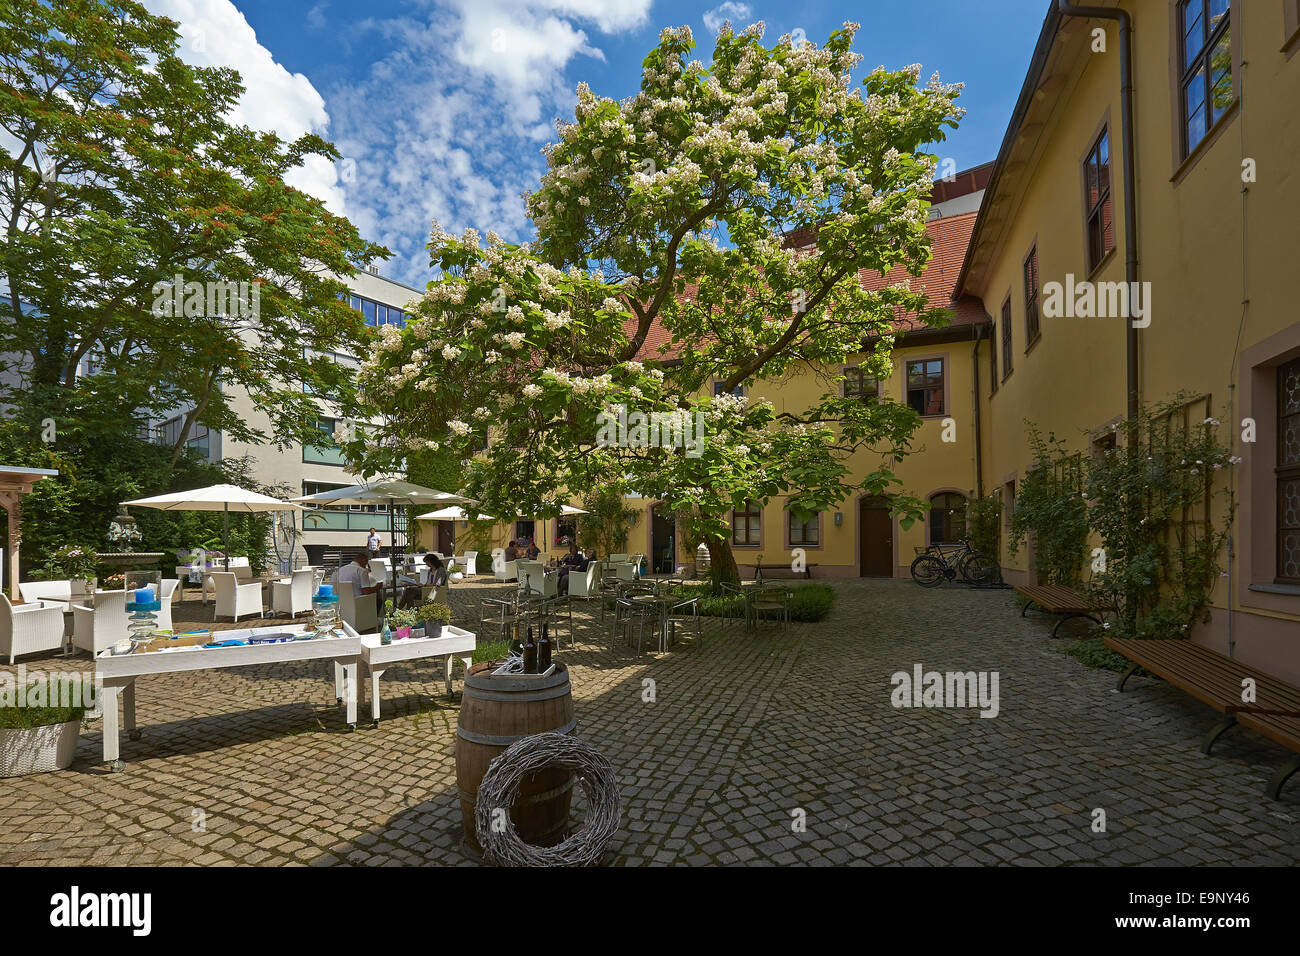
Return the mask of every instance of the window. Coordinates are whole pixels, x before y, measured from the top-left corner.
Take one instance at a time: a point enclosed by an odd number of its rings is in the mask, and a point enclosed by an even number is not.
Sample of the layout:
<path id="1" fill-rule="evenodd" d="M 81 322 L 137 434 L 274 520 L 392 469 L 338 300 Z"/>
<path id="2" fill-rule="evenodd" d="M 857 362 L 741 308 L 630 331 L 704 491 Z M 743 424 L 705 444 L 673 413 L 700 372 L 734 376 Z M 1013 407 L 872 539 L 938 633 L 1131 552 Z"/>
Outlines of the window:
<path id="1" fill-rule="evenodd" d="M 1287 48 L 1292 44 L 1300 33 L 1300 0 L 1284 0 L 1284 34 Z"/>
<path id="2" fill-rule="evenodd" d="M 1088 267 L 1091 274 L 1115 245 L 1111 190 L 1111 173 L 1108 131 L 1104 129 L 1089 152 L 1085 162 L 1084 175 L 1088 254 Z"/>
<path id="3" fill-rule="evenodd" d="M 861 367 L 845 367 L 844 372 L 843 392 L 845 398 L 857 398 L 866 404 L 874 404 L 878 401 L 880 384 L 878 380 Z"/>
<path id="4" fill-rule="evenodd" d="M 996 325 L 991 325 L 989 337 L 990 357 L 990 396 L 996 393 L 998 389 L 999 374 L 998 355 L 998 334 Z"/>
<path id="5" fill-rule="evenodd" d="M 932 496 L 930 503 L 930 544 L 955 543 L 965 535 L 966 500 L 963 495 L 955 493 L 942 493 Z"/>
<path id="6" fill-rule="evenodd" d="M 1003 361 L 1002 378 L 1004 380 L 1013 372 L 1012 345 L 1012 314 L 1010 297 L 1002 305 L 1001 319 L 1002 361 Z"/>
<path id="7" fill-rule="evenodd" d="M 1035 343 L 1039 336 L 1039 279 L 1036 244 L 1031 250 L 1023 265 L 1025 302 L 1026 352 Z"/>
<path id="8" fill-rule="evenodd" d="M 1180 65 L 1180 106 L 1182 118 L 1182 156 L 1188 156 L 1234 101 L 1230 20 L 1230 0 L 1183 0 L 1179 5 Z"/>
<path id="9" fill-rule="evenodd" d="M 1277 568 L 1276 579 L 1277 583 L 1300 584 L 1300 358 L 1277 368 L 1278 414 L 1278 448 L 1276 473 L 1278 505 L 1277 522 Z"/>
<path id="10" fill-rule="evenodd" d="M 928 359 L 907 362 L 907 403 L 922 416 L 940 416 L 945 414 L 945 400 L 944 363 L 943 359 Z"/>
<path id="11" fill-rule="evenodd" d="M 320 435 L 320 439 L 312 444 L 304 444 L 302 450 L 302 462 L 307 463 L 341 465 L 345 464 L 345 459 L 341 450 L 335 441 L 334 437 L 337 421 L 331 418 L 319 417 L 315 425 Z"/>
<path id="12" fill-rule="evenodd" d="M 388 325 L 404 326 L 406 319 L 406 315 L 401 309 L 383 304 L 351 293 L 348 297 L 349 305 L 355 310 L 361 312 L 368 326 L 377 327 Z"/>
<path id="13" fill-rule="evenodd" d="M 748 499 L 741 509 L 734 510 L 732 516 L 732 531 L 733 545 L 744 546 L 756 546 L 760 545 L 761 510 L 757 502 Z"/>
<path id="14" fill-rule="evenodd" d="M 1003 490 L 1003 522 L 1006 528 L 1010 529 L 1012 525 L 1012 518 L 1015 510 L 1016 496 L 1016 483 L 1013 479 L 1005 484 Z"/>
<path id="15" fill-rule="evenodd" d="M 787 512 L 789 541 L 790 546 L 818 547 L 820 543 L 820 526 L 819 513 L 815 513 L 806 520 L 801 520 L 792 512 Z"/>
<path id="16" fill-rule="evenodd" d="M 208 458 L 210 451 L 210 432 L 206 426 L 196 423 L 191 426 L 185 442 L 185 448 L 194 451 L 202 458 Z M 184 423 L 184 416 L 176 416 L 155 427 L 155 443 L 166 446 L 174 446 L 179 439 Z"/>
<path id="17" fill-rule="evenodd" d="M 720 380 L 715 380 L 714 384 L 713 393 L 715 397 L 722 394 L 725 382 Z M 743 386 L 738 384 L 730 390 L 730 394 L 740 397 L 744 395 L 744 390 Z"/>

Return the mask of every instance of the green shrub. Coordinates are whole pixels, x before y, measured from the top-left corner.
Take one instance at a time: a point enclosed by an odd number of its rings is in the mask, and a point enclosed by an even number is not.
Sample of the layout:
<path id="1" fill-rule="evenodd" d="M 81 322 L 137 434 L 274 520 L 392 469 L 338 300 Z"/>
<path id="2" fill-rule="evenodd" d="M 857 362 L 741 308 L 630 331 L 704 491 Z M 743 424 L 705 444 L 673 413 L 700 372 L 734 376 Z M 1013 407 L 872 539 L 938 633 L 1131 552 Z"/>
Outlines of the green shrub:
<path id="1" fill-rule="evenodd" d="M 503 659 L 509 654 L 509 643 L 505 641 L 498 641 L 488 644 L 478 644 L 474 650 L 472 659 L 474 664 Z"/>
<path id="2" fill-rule="evenodd" d="M 1128 659 L 1106 647 L 1100 635 L 1093 635 L 1081 639 L 1065 647 L 1063 652 L 1091 668 L 1121 672 L 1127 670 L 1131 663 Z"/>
<path id="3" fill-rule="evenodd" d="M 79 720 L 84 716 L 86 708 L 82 706 L 59 706 L 60 702 L 84 701 L 82 680 L 72 679 L 51 681 L 35 680 L 28 683 L 24 694 L 20 694 L 14 685 L 0 682 L 0 729 L 27 729 Z M 46 702 L 47 706 L 18 706 L 32 699 L 34 689 L 40 684 L 46 684 L 40 699 Z M 92 695 L 94 688 L 87 688 Z"/>
<path id="4" fill-rule="evenodd" d="M 792 621 L 817 622 L 826 617 L 835 599 L 834 589 L 830 585 L 819 583 L 792 584 L 791 617 Z M 674 588 L 674 593 L 684 596 L 700 596 L 700 612 L 701 616 L 740 618 L 744 617 L 744 597 L 728 594 L 717 596 L 704 594 L 709 586 L 707 582 L 693 582 Z"/>

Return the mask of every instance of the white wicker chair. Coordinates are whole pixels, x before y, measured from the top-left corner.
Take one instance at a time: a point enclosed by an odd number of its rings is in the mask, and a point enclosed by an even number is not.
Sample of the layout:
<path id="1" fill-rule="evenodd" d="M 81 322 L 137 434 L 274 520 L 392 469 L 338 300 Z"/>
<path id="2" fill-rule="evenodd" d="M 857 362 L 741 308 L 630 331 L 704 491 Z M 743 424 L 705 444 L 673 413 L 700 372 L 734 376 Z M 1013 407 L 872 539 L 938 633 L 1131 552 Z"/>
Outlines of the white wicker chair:
<path id="1" fill-rule="evenodd" d="M 94 609 L 81 606 L 73 606 L 74 626 L 73 643 L 77 648 L 87 651 L 92 657 L 111 646 L 128 637 L 128 621 L 125 607 L 126 591 L 113 590 L 96 592 Z M 159 627 L 163 626 L 160 618 Z"/>
<path id="2" fill-rule="evenodd" d="M 479 551 L 466 551 L 464 555 L 464 562 L 465 566 L 464 573 L 467 576 L 473 576 L 478 574 L 476 564 Z"/>
<path id="3" fill-rule="evenodd" d="M 503 563 L 500 568 L 494 568 L 494 575 L 496 580 L 505 582 L 516 581 L 518 577 L 517 561 L 509 561 Z"/>
<path id="4" fill-rule="evenodd" d="M 587 599 L 598 598 L 600 593 L 600 565 L 594 561 L 590 562 L 586 572 L 571 571 L 568 576 L 569 596 Z"/>
<path id="5" fill-rule="evenodd" d="M 259 583 L 239 584 L 234 572 L 218 572 L 210 575 L 215 589 L 214 621 L 218 616 L 230 616 L 236 621 L 242 616 L 250 614 L 263 615 L 262 585 Z"/>
<path id="6" fill-rule="evenodd" d="M 378 630 L 378 616 L 376 606 L 376 599 L 374 593 L 357 596 L 350 585 L 344 584 L 338 588 L 340 618 L 361 634 L 372 633 Z"/>
<path id="7" fill-rule="evenodd" d="M 11 665 L 17 656 L 41 651 L 54 650 L 64 647 L 64 614 L 62 608 L 55 603 L 45 604 L 33 604 L 14 607 L 4 593 L 0 593 L 0 656 L 7 654 Z"/>
<path id="8" fill-rule="evenodd" d="M 293 572 L 289 580 L 272 582 L 272 603 L 274 611 L 278 614 L 282 612 L 293 616 L 312 609 L 313 572 L 310 568 Z"/>
<path id="9" fill-rule="evenodd" d="M 40 602 L 62 604 L 65 610 L 71 608 L 71 582 L 67 580 L 57 580 L 53 581 L 25 582 L 19 584 L 20 593 L 24 602 L 34 604 Z"/>
<path id="10" fill-rule="evenodd" d="M 160 583 L 159 599 L 161 605 L 158 615 L 158 629 L 173 630 L 172 608 L 175 595 L 180 583 L 179 579 L 164 579 Z"/>

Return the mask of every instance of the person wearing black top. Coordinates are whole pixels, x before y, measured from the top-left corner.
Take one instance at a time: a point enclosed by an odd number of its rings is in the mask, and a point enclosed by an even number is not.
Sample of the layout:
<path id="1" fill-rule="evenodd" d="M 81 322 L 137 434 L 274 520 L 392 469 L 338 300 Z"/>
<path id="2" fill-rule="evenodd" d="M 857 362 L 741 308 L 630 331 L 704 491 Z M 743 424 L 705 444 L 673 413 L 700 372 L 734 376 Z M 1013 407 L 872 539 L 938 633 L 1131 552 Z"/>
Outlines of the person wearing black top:
<path id="1" fill-rule="evenodd" d="M 587 571 L 589 563 L 587 558 L 578 551 L 576 544 L 571 544 L 569 551 L 562 559 L 559 571 L 559 579 L 557 583 L 557 590 L 559 594 L 567 594 L 569 575 L 572 570 L 583 574 Z"/>

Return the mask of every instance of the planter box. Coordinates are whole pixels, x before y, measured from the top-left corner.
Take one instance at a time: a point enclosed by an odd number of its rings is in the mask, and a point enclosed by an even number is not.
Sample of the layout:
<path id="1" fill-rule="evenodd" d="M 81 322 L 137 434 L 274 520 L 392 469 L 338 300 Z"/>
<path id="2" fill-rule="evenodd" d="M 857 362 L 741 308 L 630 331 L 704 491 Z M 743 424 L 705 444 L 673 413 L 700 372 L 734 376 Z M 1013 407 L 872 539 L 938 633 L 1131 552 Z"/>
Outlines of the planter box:
<path id="1" fill-rule="evenodd" d="M 80 720 L 32 728 L 0 729 L 0 778 L 55 771 L 67 768 L 73 761 L 79 738 Z"/>

